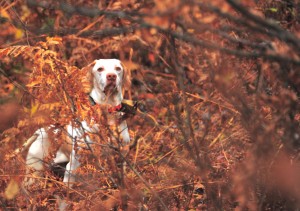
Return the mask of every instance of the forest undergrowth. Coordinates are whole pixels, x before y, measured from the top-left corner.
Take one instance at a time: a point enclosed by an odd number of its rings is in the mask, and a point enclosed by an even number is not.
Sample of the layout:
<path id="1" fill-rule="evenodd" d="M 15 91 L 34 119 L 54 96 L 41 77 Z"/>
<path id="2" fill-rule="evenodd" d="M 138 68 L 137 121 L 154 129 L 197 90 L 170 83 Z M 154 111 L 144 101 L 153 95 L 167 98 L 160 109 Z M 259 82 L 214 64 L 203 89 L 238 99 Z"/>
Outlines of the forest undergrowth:
<path id="1" fill-rule="evenodd" d="M 0 109 L 1 113 L 0 128 L 1 135 L 0 148 L 0 208 L 4 210 L 56 210 L 60 201 L 64 200 L 68 205 L 67 210 L 296 210 L 300 208 L 299 121 L 300 53 L 299 26 L 299 5 L 298 1 L 183 1 L 130 0 L 122 1 L 59 1 L 18 0 L 0 2 Z M 52 160 L 62 141 L 62 133 L 52 135 L 51 155 L 45 161 L 45 175 L 39 178 L 25 172 L 25 162 L 26 150 L 15 153 L 37 129 L 51 125 L 57 128 L 81 120 L 90 121 L 95 118 L 104 126 L 93 137 L 95 144 L 92 151 L 82 149 L 79 153 L 82 164 L 76 172 L 79 180 L 72 188 L 62 182 L 62 178 L 53 172 Z M 118 136 L 108 126 L 100 108 L 91 105 L 88 96 L 91 87 L 86 79 L 87 71 L 85 67 L 95 60 L 102 58 L 119 58 L 130 73 L 131 87 L 124 91 L 126 99 L 138 102 L 138 109 L 135 115 L 127 119 L 131 140 L 129 151 L 125 156 L 118 141 L 112 141 Z M 23 178 L 35 178 L 35 184 L 28 188 L 23 186 Z"/>

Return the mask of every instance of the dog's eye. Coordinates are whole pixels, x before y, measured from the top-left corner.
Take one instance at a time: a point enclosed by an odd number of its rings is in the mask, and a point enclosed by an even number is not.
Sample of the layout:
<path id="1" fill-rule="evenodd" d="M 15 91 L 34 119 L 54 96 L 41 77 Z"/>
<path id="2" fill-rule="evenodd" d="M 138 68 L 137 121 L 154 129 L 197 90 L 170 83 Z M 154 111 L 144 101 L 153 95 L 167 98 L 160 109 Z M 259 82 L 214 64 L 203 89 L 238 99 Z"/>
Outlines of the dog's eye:
<path id="1" fill-rule="evenodd" d="M 116 72 L 117 71 L 121 71 L 122 69 L 123 68 L 116 66 L 118 67 L 115 67 Z"/>
<path id="2" fill-rule="evenodd" d="M 97 70 L 99 72 L 101 72 L 105 69 L 103 67 L 99 67 Z"/>

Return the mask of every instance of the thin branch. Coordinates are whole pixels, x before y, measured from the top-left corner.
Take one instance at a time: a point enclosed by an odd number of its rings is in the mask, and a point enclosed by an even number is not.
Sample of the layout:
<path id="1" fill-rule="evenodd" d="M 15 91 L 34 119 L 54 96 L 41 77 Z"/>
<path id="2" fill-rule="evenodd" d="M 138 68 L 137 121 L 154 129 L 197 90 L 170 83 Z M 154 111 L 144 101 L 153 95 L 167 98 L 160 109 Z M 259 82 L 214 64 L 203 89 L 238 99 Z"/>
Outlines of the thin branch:
<path id="1" fill-rule="evenodd" d="M 142 14 L 135 12 L 123 11 L 119 10 L 115 11 L 101 10 L 95 7 L 74 6 L 66 2 L 60 1 L 60 2 L 56 4 L 50 3 L 52 2 L 43 1 L 27 0 L 27 5 L 30 7 L 40 7 L 46 9 L 56 10 L 60 10 L 64 13 L 69 15 L 73 15 L 78 14 L 84 16 L 86 16 L 92 18 L 104 15 L 108 17 L 117 18 L 122 18 L 133 19 L 130 17 L 137 16 L 143 16 Z"/>
<path id="2" fill-rule="evenodd" d="M 142 23 L 145 28 L 153 28 L 157 29 L 160 33 L 168 34 L 175 38 L 179 40 L 185 41 L 185 42 L 203 47 L 212 50 L 216 50 L 226 54 L 233 55 L 241 57 L 250 58 L 257 58 L 261 57 L 267 60 L 280 62 L 289 63 L 297 65 L 300 65 L 300 60 L 296 60 L 289 57 L 282 56 L 274 53 L 275 54 L 268 54 L 264 52 L 252 51 L 253 52 L 239 50 L 231 49 L 225 47 L 221 47 L 217 44 L 213 44 L 206 40 L 201 40 L 194 37 L 189 34 L 185 34 L 176 32 L 166 29 L 161 28 L 161 27 L 146 23 Z"/>
<path id="3" fill-rule="evenodd" d="M 114 11 L 100 10 L 96 8 L 86 7 L 77 7 L 61 1 L 58 6 L 44 1 L 40 2 L 33 0 L 28 0 L 27 2 L 28 6 L 35 7 L 41 7 L 47 9 L 55 9 L 60 10 L 69 15 L 77 14 L 89 17 L 105 16 L 109 18 L 115 18 L 126 19 L 138 25 L 135 26 L 121 27 L 105 29 L 98 31 L 86 31 L 80 35 L 85 37 L 90 36 L 97 38 L 101 38 L 118 35 L 125 33 L 130 33 L 141 28 L 154 28 L 164 34 L 168 34 L 177 39 L 191 44 L 196 45 L 212 50 L 216 50 L 226 54 L 249 58 L 255 58 L 262 57 L 267 60 L 295 64 L 300 66 L 300 61 L 288 57 L 282 56 L 274 52 L 274 54 L 267 54 L 266 52 L 258 51 L 247 51 L 231 49 L 226 47 L 221 47 L 220 45 L 211 43 L 206 40 L 201 40 L 187 33 L 181 33 L 160 27 L 160 26 L 151 24 L 146 22 L 142 19 L 145 15 L 137 12 L 119 11 L 121 10 Z M 247 20 L 232 16 L 227 13 L 223 13 L 220 9 L 207 4 L 199 3 L 192 3 L 200 6 L 204 6 L 204 8 L 209 9 L 219 15 L 224 16 L 237 23 L 244 24 L 251 29 L 259 30 L 261 33 L 270 34 L 274 37 L 280 38 L 296 45 L 291 46 L 298 46 L 300 42 L 295 36 L 270 22 L 262 19 L 251 14 L 245 13 L 250 20 L 254 21 L 257 25 L 250 24 Z M 75 34 L 80 31 L 77 29 L 62 29 L 54 31 L 43 31 L 43 33 L 58 34 L 58 35 Z M 240 9 L 235 1 L 229 0 L 232 5 Z M 259 26 L 271 27 L 271 33 L 267 32 L 266 28 L 262 28 Z M 295 49 L 299 51 L 299 48 Z"/>
<path id="4" fill-rule="evenodd" d="M 239 12 L 246 18 L 249 20 L 253 21 L 254 23 L 270 30 L 276 32 L 277 36 L 283 40 L 287 41 L 286 42 L 291 44 L 291 46 L 294 46 L 299 53 L 300 50 L 300 40 L 291 33 L 290 33 L 286 30 L 282 28 L 277 24 L 273 21 L 266 19 L 264 19 L 258 16 L 253 14 L 244 6 L 240 4 L 235 0 L 226 0 L 233 8 Z"/>
<path id="5" fill-rule="evenodd" d="M 128 166 L 134 173 L 144 184 L 147 188 L 153 195 L 154 197 L 158 199 L 161 205 L 163 206 L 164 210 L 169 210 L 168 208 L 159 195 L 155 192 L 151 186 L 140 174 L 131 164 L 124 156 L 119 150 L 118 152 L 121 157 L 126 163 Z"/>

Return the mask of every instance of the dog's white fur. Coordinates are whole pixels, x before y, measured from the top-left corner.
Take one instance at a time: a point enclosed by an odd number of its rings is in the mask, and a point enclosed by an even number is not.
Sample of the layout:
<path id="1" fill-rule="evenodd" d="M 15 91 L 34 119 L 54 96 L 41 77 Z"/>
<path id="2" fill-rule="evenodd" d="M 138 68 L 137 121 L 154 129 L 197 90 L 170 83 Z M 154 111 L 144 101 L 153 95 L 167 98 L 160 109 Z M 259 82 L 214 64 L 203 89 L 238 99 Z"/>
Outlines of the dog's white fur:
<path id="1" fill-rule="evenodd" d="M 112 106 L 116 106 L 120 104 L 123 99 L 122 90 L 123 86 L 129 83 L 129 79 L 125 73 L 125 69 L 120 60 L 114 59 L 101 59 L 95 61 L 86 68 L 90 68 L 89 73 L 89 79 L 92 84 L 90 95 L 96 104 L 108 104 Z M 62 147 L 59 148 L 53 161 L 55 163 L 59 163 L 68 162 L 64 176 L 63 182 L 72 184 L 75 180 L 74 170 L 75 170 L 81 165 L 75 151 L 75 145 L 78 146 L 76 142 L 80 141 L 87 145 L 91 146 L 92 140 L 87 136 L 84 137 L 85 132 L 97 132 L 97 126 L 89 125 L 86 121 L 82 121 L 80 127 L 72 126 L 71 124 L 66 126 L 67 133 L 71 138 L 72 149 L 68 156 Z M 42 128 L 36 131 L 34 135 L 35 140 L 30 147 L 26 158 L 27 174 L 34 170 L 36 175 L 40 175 L 44 168 L 44 160 L 49 154 L 51 140 L 49 140 L 49 129 L 51 126 L 48 128 Z M 126 145 L 131 141 L 127 127 L 126 121 L 122 121 L 119 125 L 118 128 L 121 137 Z M 29 185 L 33 183 L 34 179 L 27 179 L 25 183 Z"/>

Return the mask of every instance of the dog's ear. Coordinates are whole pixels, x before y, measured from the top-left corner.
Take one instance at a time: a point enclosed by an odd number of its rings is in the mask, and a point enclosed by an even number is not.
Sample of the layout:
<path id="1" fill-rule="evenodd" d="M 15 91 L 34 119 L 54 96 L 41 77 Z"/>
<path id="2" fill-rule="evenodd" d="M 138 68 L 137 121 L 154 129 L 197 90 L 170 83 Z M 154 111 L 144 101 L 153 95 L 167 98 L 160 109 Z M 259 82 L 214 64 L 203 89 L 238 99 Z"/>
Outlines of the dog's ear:
<path id="1" fill-rule="evenodd" d="M 128 90 L 130 89 L 131 83 L 131 74 L 130 69 L 129 71 L 123 63 L 121 63 L 123 70 L 123 89 Z"/>
<path id="2" fill-rule="evenodd" d="M 83 75 L 83 78 L 82 83 L 84 92 L 88 94 L 92 91 L 93 87 L 93 76 L 92 69 L 96 63 L 96 61 L 94 61 L 88 65 L 87 66 L 82 68 L 81 71 Z"/>

